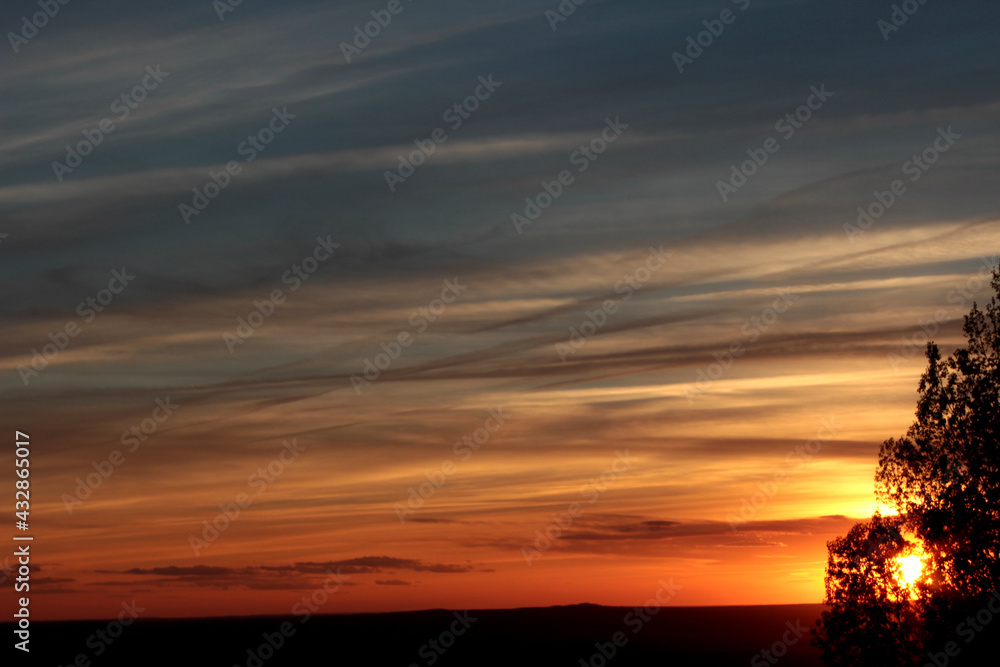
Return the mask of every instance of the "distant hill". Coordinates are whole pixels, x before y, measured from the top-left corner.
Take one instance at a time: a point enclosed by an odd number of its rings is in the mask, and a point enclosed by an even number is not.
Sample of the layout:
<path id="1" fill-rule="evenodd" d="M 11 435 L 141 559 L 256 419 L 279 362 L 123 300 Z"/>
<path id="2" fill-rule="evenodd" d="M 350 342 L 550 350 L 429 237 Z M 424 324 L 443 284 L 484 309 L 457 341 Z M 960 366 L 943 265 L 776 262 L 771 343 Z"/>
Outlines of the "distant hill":
<path id="1" fill-rule="evenodd" d="M 512 667 L 557 667 L 651 665 L 749 665 L 756 667 L 780 663 L 783 667 L 819 666 L 818 653 L 808 646 L 808 634 L 824 608 L 820 605 L 717 607 L 665 607 L 653 613 L 632 609 L 583 604 L 574 606 L 459 612 L 440 610 L 378 614 L 314 616 L 303 624 L 301 617 L 256 617 L 193 619 L 139 619 L 108 644 L 94 633 L 107 628 L 107 621 L 33 623 L 31 660 L 23 664 L 72 665 L 82 653 L 95 666 L 148 665 L 243 667 L 311 666 L 316 665 Z M 774 649 L 770 661 L 759 652 Z"/>

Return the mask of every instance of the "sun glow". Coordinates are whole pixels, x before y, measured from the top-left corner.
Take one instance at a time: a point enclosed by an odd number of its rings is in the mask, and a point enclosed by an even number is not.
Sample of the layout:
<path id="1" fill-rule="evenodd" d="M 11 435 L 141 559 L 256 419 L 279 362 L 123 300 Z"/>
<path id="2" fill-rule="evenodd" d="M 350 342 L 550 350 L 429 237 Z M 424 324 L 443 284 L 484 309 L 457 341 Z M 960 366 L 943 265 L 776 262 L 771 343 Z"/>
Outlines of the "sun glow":
<path id="1" fill-rule="evenodd" d="M 897 567 L 899 575 L 898 578 L 901 583 L 908 588 L 912 588 L 921 577 L 923 573 L 924 562 L 919 555 L 910 555 L 896 560 Z"/>
<path id="2" fill-rule="evenodd" d="M 905 555 L 898 557 L 894 560 L 894 567 L 896 579 L 902 587 L 910 593 L 911 597 L 916 597 L 918 582 L 926 576 L 929 565 L 929 557 L 920 544 L 907 551 Z"/>

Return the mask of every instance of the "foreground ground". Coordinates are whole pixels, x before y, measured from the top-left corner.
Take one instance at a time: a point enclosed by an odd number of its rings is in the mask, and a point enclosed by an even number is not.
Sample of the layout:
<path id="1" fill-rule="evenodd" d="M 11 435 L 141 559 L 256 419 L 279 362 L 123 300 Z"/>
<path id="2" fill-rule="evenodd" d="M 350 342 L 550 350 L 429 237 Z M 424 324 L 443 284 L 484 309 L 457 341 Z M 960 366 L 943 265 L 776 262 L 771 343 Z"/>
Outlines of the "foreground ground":
<path id="1" fill-rule="evenodd" d="M 106 621 L 39 623 L 33 626 L 30 662 L 16 658 L 13 664 L 82 665 L 80 654 L 93 665 L 207 665 L 251 667 L 286 665 L 353 664 L 415 666 L 484 665 L 566 667 L 614 665 L 780 665 L 790 667 L 819 664 L 816 651 L 808 646 L 808 633 L 823 609 L 820 605 L 737 607 L 665 607 L 652 613 L 634 609 L 583 605 L 551 608 L 456 612 L 440 610 L 385 614 L 301 617 L 270 617 L 162 620 L 140 619 L 111 639 Z"/>

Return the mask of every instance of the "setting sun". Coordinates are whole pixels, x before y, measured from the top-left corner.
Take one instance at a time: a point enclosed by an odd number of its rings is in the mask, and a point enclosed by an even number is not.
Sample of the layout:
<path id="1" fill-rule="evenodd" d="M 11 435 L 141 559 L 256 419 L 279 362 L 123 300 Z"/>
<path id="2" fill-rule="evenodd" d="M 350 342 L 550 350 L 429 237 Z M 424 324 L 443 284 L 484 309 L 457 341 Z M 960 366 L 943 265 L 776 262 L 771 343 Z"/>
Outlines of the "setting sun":
<path id="1" fill-rule="evenodd" d="M 920 577 L 923 571 L 924 563 L 920 556 L 914 555 L 897 559 L 897 563 L 900 573 L 900 581 L 908 587 L 912 587 Z"/>
<path id="2" fill-rule="evenodd" d="M 908 551 L 906 555 L 896 558 L 894 562 L 897 581 L 910 593 L 912 598 L 916 596 L 916 583 L 925 576 L 928 564 L 928 556 L 921 544 Z"/>

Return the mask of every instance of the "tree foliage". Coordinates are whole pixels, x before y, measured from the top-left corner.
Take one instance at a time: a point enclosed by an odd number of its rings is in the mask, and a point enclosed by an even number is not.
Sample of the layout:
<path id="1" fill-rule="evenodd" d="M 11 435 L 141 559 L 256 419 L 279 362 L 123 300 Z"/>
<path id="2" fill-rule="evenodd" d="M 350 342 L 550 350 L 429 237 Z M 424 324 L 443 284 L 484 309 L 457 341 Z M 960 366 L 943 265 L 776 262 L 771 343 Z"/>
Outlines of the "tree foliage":
<path id="1" fill-rule="evenodd" d="M 901 520 L 897 517 L 883 517 L 877 514 L 869 521 L 855 525 L 846 535 L 829 543 L 829 559 L 826 586 L 827 602 L 832 610 L 823 613 L 821 646 L 828 664 L 848 667 L 882 667 L 893 664 L 900 655 L 912 650 L 917 641 L 918 624 L 908 593 L 896 580 L 892 565 L 895 558 L 905 551 L 908 545 L 901 531 Z"/>
<path id="2" fill-rule="evenodd" d="M 881 447 L 875 481 L 878 500 L 897 511 L 899 516 L 874 518 L 853 527 L 847 536 L 830 542 L 826 586 L 829 611 L 824 614 L 813 640 L 829 665 L 924 665 L 920 658 L 955 640 L 955 630 L 1000 587 L 1000 436 L 1000 306 L 995 295 L 982 311 L 975 303 L 963 326 L 968 343 L 944 361 L 936 344 L 927 344 L 927 368 L 919 383 L 915 422 L 903 437 L 886 440 Z M 921 582 L 914 599 L 900 588 L 892 574 L 892 563 L 907 547 L 907 536 L 920 543 L 928 555 L 928 576 Z M 1000 269 L 994 270 L 991 287 L 1000 297 Z M 988 642 L 980 640 L 977 653 L 982 652 Z M 994 638 L 1000 627 L 992 628 Z"/>

